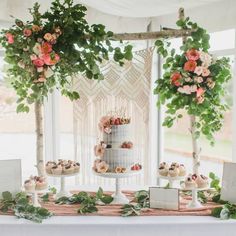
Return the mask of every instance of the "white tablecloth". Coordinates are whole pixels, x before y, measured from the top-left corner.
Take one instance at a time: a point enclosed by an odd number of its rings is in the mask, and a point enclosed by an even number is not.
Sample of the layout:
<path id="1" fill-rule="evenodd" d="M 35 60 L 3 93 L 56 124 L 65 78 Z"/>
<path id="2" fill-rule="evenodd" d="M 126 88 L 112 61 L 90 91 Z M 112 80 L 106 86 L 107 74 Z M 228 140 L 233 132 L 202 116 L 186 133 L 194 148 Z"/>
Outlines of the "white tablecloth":
<path id="1" fill-rule="evenodd" d="M 23 219 L 17 219 L 12 216 L 0 216 L 0 236 L 67 236 L 71 235 L 82 236 L 232 236 L 236 235 L 236 220 L 227 220 L 223 221 L 212 217 L 188 216 L 167 216 L 159 217 L 155 216 L 145 217 L 126 217 L 128 218 L 119 217 L 82 216 L 66 217 L 59 216 L 46 220 L 41 224 L 36 224 Z"/>

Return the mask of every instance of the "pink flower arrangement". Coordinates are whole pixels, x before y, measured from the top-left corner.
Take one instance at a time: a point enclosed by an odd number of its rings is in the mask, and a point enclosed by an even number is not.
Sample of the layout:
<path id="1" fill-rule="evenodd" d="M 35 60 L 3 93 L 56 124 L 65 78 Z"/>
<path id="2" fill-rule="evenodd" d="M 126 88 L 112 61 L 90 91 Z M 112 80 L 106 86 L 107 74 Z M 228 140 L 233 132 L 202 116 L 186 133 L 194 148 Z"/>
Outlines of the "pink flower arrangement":
<path id="1" fill-rule="evenodd" d="M 28 37 L 32 35 L 32 31 L 30 29 L 26 28 L 23 30 L 23 32 L 24 36 Z"/>
<path id="2" fill-rule="evenodd" d="M 205 52 L 199 51 L 195 49 L 190 49 L 185 53 L 186 61 L 183 66 L 183 72 L 173 72 L 170 78 L 172 86 L 177 87 L 177 92 L 184 94 L 189 95 L 195 94 L 195 101 L 199 104 L 204 103 L 204 95 L 207 89 L 213 89 L 216 83 L 212 80 L 211 75 L 210 66 L 212 62 L 212 58 L 211 55 Z"/>

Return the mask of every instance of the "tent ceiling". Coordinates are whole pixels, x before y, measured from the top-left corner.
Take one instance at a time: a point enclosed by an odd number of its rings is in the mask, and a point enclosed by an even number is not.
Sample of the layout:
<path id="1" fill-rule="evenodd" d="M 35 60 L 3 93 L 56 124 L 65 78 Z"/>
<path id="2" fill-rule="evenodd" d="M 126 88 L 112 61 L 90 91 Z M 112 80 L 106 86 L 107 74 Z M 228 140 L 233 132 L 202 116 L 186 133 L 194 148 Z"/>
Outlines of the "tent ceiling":
<path id="1" fill-rule="evenodd" d="M 150 17 L 159 16 L 176 12 L 178 8 L 183 7 L 187 9 L 209 4 L 216 2 L 222 1 L 224 0 L 74 0 L 79 2 L 102 12 L 113 15 L 127 17 Z"/>

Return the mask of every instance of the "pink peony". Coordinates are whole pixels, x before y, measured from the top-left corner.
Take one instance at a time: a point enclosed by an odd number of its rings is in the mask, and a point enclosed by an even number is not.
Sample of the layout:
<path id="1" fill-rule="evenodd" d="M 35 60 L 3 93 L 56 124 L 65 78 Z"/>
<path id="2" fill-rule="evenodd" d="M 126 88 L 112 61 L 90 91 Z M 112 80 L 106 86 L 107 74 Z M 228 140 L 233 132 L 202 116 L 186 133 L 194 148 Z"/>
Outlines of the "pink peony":
<path id="1" fill-rule="evenodd" d="M 197 60 L 200 58 L 200 55 L 198 51 L 194 49 L 191 49 L 187 51 L 186 54 L 187 59 L 190 60 L 196 61 Z"/>
<path id="2" fill-rule="evenodd" d="M 184 70 L 187 71 L 194 72 L 197 65 L 196 61 L 192 60 L 187 61 L 184 65 Z"/>
<path id="3" fill-rule="evenodd" d="M 30 29 L 25 28 L 23 31 L 24 36 L 28 37 L 31 36 L 32 32 Z"/>
<path id="4" fill-rule="evenodd" d="M 52 55 L 48 54 L 46 54 L 42 56 L 42 58 L 45 64 L 48 65 L 55 65 L 60 59 L 59 55 L 57 54 Z"/>
<path id="5" fill-rule="evenodd" d="M 35 60 L 33 60 L 33 64 L 37 67 L 42 67 L 44 65 L 44 61 L 42 59 L 38 58 Z"/>
<path id="6" fill-rule="evenodd" d="M 202 76 L 206 77 L 210 75 L 210 70 L 205 67 L 204 67 L 202 72 Z"/>
<path id="7" fill-rule="evenodd" d="M 13 44 L 14 42 L 14 36 L 10 33 L 6 33 L 5 35 L 7 39 L 9 44 Z"/>
<path id="8" fill-rule="evenodd" d="M 205 92 L 205 90 L 204 89 L 200 87 L 201 88 L 198 88 L 196 92 L 196 96 L 197 98 L 202 96 Z"/>

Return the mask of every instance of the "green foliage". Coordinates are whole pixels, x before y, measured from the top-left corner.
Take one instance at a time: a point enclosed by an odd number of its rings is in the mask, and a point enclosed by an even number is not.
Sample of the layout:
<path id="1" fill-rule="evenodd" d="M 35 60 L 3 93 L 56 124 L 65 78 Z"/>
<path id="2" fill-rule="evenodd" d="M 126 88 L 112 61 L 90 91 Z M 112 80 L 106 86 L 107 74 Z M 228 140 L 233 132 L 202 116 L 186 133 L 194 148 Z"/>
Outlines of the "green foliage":
<path id="1" fill-rule="evenodd" d="M 99 201 L 103 202 L 105 204 L 110 204 L 113 200 L 113 198 L 109 195 L 104 194 L 103 189 L 100 187 L 95 195 L 91 195 L 85 192 L 81 192 L 77 194 L 75 194 L 71 197 L 62 197 L 55 201 L 57 202 L 54 203 L 62 205 L 63 204 L 80 204 L 78 211 L 79 214 L 83 214 L 97 212 L 98 208 L 97 210 L 96 203 Z"/>
<path id="2" fill-rule="evenodd" d="M 55 88 L 60 90 L 62 95 L 66 96 L 72 100 L 80 99 L 77 91 L 73 91 L 72 86 L 72 76 L 79 74 L 85 75 L 88 79 L 103 80 L 103 75 L 100 69 L 100 64 L 105 60 L 109 60 L 109 54 L 112 54 L 115 61 L 122 66 L 125 60 L 132 60 L 132 45 L 126 45 L 121 48 L 112 46 L 113 36 L 113 32 L 106 30 L 104 25 L 98 24 L 89 25 L 85 18 L 87 9 L 82 4 L 74 4 L 72 0 L 54 0 L 51 4 L 50 9 L 44 13 L 39 12 L 40 5 L 37 2 L 30 11 L 32 17 L 32 21 L 23 22 L 17 18 L 15 24 L 11 28 L 2 30 L 0 34 L 0 43 L 5 50 L 5 61 L 11 66 L 8 70 L 8 76 L 14 89 L 19 97 L 18 102 L 17 112 L 29 112 L 29 105 L 37 101 L 42 103 Z M 44 42 L 49 42 L 52 47 L 52 52 L 43 53 L 50 56 L 52 64 L 45 64 L 40 67 L 35 65 L 31 56 L 36 54 L 34 47 L 38 45 L 42 46 Z M 8 41 L 7 34 L 11 34 L 14 39 L 13 43 Z M 48 32 L 53 39 L 46 39 L 45 36 Z M 42 53 L 37 55 L 39 59 L 44 58 Z M 25 34 L 25 29 L 30 30 L 30 35 Z M 52 61 L 56 58 L 57 54 L 60 58 L 56 61 Z"/>
<path id="3" fill-rule="evenodd" d="M 218 192 L 220 192 L 221 189 L 220 184 L 220 180 L 218 176 L 217 176 L 212 172 L 209 173 L 209 177 L 211 180 L 210 187 L 213 188 Z"/>
<path id="4" fill-rule="evenodd" d="M 142 211 L 149 207 L 150 206 L 149 201 L 149 192 L 145 190 L 140 190 L 135 193 L 135 204 L 126 204 L 122 207 L 121 214 L 121 215 L 125 217 L 129 216 L 133 216 L 140 215 Z"/>
<path id="5" fill-rule="evenodd" d="M 211 215 L 217 218 L 219 218 L 223 220 L 230 219 L 236 219 L 236 205 L 234 204 L 227 203 L 221 207 L 214 208 L 211 213 Z"/>
<path id="6" fill-rule="evenodd" d="M 35 207 L 29 203 L 29 200 L 25 193 L 19 192 L 14 198 L 13 195 L 9 192 L 3 192 L 2 195 L 2 199 L 0 200 L 0 204 L 1 208 L 0 209 L 2 212 L 6 212 L 10 210 L 12 210 L 14 213 L 18 218 L 22 218 L 38 223 L 42 223 L 43 220 L 48 218 L 52 216 L 53 214 L 48 211 L 47 209 L 40 207 Z"/>
<path id="7" fill-rule="evenodd" d="M 206 80 L 198 84 L 193 80 L 197 76 L 193 72 L 184 70 L 184 65 L 187 61 L 186 54 L 187 51 L 193 49 L 207 53 L 210 47 L 209 42 L 210 37 L 206 30 L 200 27 L 187 18 L 184 20 L 178 20 L 176 25 L 183 29 L 193 30 L 192 31 L 191 35 L 187 37 L 183 45 L 180 47 L 181 53 L 177 54 L 174 49 L 171 49 L 170 44 L 167 40 L 156 40 L 155 45 L 158 53 L 162 56 L 164 61 L 163 68 L 163 77 L 156 79 L 156 86 L 154 90 L 154 94 L 158 95 L 157 107 L 166 104 L 167 110 L 167 114 L 162 125 L 170 128 L 178 119 L 182 118 L 181 111 L 186 110 L 188 115 L 194 115 L 196 118 L 196 131 L 195 138 L 199 138 L 202 134 L 209 140 L 212 145 L 214 144 L 214 134 L 221 129 L 223 123 L 224 113 L 230 107 L 222 100 L 226 94 L 226 84 L 231 78 L 231 74 L 229 60 L 228 58 L 214 59 L 209 66 L 210 74 L 210 78 L 213 82 L 215 86 L 209 87 Z M 204 89 L 204 100 L 198 103 L 196 92 L 191 92 L 191 94 L 182 93 L 178 91 L 178 85 L 174 86 L 171 81 L 171 76 L 176 72 L 180 73 L 182 77 L 180 81 L 181 85 L 186 85 L 191 86 L 195 85 Z M 190 82 L 185 82 L 184 79 L 189 77 L 193 79 Z"/>

